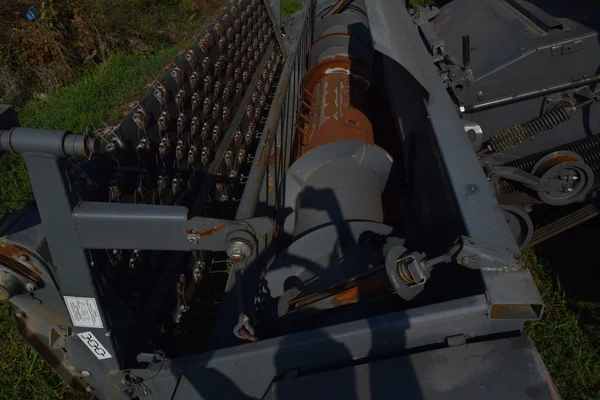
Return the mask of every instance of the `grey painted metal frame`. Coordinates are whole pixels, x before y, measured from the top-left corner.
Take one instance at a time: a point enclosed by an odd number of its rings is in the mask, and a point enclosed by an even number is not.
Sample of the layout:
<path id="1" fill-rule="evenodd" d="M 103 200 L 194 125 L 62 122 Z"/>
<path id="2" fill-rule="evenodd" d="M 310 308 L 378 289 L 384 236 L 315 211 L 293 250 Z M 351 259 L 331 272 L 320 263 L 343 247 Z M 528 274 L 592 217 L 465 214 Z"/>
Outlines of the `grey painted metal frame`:
<path id="1" fill-rule="evenodd" d="M 511 264 L 515 257 L 520 257 L 519 248 L 512 235 L 493 192 L 464 132 L 464 125 L 456 112 L 454 104 L 441 80 L 432 60 L 432 56 L 422 44 L 417 27 L 406 10 L 390 0 L 374 0 L 367 3 L 370 25 L 376 28 L 372 32 L 376 47 L 412 73 L 417 62 L 419 72 L 416 76 L 419 82 L 426 82 L 427 96 L 424 100 L 439 156 L 443 164 L 443 171 L 451 189 L 468 236 L 475 239 L 479 245 L 485 244 L 502 249 L 509 249 L 506 261 Z M 495 271 L 482 268 L 481 272 L 486 288 L 486 293 L 491 310 L 492 304 L 504 304 L 509 297 L 512 304 L 530 304 L 531 296 L 535 297 L 537 303 L 542 304 L 541 297 L 529 272 L 507 273 L 502 269 Z M 384 46 L 385 43 L 400 43 L 410 47 L 401 53 Z"/>
<path id="2" fill-rule="evenodd" d="M 127 398 L 120 390 L 125 372 L 140 381 L 132 395 L 144 395 L 144 399 L 187 398 L 192 394 L 200 398 L 262 398 L 275 378 L 291 372 L 336 367 L 343 364 L 401 353 L 423 346 L 443 346 L 447 338 L 459 335 L 472 338 L 521 330 L 526 316 L 512 312 L 521 305 L 542 303 L 529 271 L 513 271 L 501 268 L 481 268 L 487 291 L 483 294 L 327 327 L 176 359 L 153 358 L 148 367 L 124 371 L 114 340 L 114 330 L 127 330 L 127 335 L 136 338 L 141 337 L 143 328 L 134 324 L 118 325 L 125 319 L 131 319 L 124 304 L 120 309 L 123 314 L 113 320 L 103 306 L 118 300 L 97 276 L 86 248 L 128 248 L 173 250 L 224 249 L 226 240 L 237 231 L 250 232 L 256 237 L 269 232 L 273 225 L 265 218 L 231 221 L 201 218 L 188 219 L 186 208 L 78 202 L 65 175 L 69 163 L 61 149 L 49 152 L 49 147 L 32 149 L 43 153 L 28 153 L 26 148 L 18 148 L 24 152 L 44 226 L 53 263 L 56 267 L 57 289 L 63 295 L 95 298 L 100 306 L 104 327 L 94 331 L 101 342 L 116 357 L 108 360 L 92 359 L 78 340 L 71 340 L 70 348 L 74 365 L 93 371 L 89 382 L 111 398 Z M 429 110 L 433 134 L 443 166 L 468 235 L 483 244 L 512 249 L 511 255 L 518 255 L 519 251 L 464 132 L 464 128 L 419 36 L 417 28 L 406 12 L 390 0 L 374 0 L 367 3 L 374 41 L 382 46 L 379 50 L 404 66 L 428 92 L 424 106 Z M 294 128 L 291 113 L 301 95 L 302 82 L 293 75 L 290 88 L 286 89 L 285 76 L 275 96 L 276 100 L 267 121 L 267 132 L 263 134 L 250 181 L 237 217 L 245 219 L 254 216 L 258 195 L 265 187 L 266 155 L 271 155 L 273 143 L 280 143 Z M 302 71 L 304 44 L 291 51 L 283 71 Z M 236 274 L 232 274 L 227 286 L 229 297 L 235 299 Z M 282 124 L 287 132 L 282 131 L 271 124 Z M 83 332 L 82 328 L 74 327 L 74 333 Z M 222 311 L 229 310 L 226 299 Z M 231 329 L 226 317 L 223 325 Z M 399 43 L 405 51 L 396 51 Z M 160 225 L 160 229 L 148 229 L 152 226 Z"/>
<path id="3" fill-rule="evenodd" d="M 443 345 L 447 337 L 463 334 L 468 338 L 509 331 L 518 331 L 522 325 L 521 321 L 492 321 L 486 316 L 487 302 L 484 295 L 468 298 L 405 311 L 309 331 L 188 357 L 157 363 L 144 370 L 131 370 L 133 374 L 143 379 L 151 392 L 158 394 L 147 398 L 161 399 L 160 393 L 172 390 L 186 381 L 192 382 L 198 399 L 233 398 L 262 398 L 274 378 L 292 371 L 306 371 L 319 368 L 329 368 L 356 360 L 401 353 L 409 349 L 432 344 Z M 175 399 L 184 398 L 175 393 Z M 178 383 L 178 376 L 183 376 L 182 381 Z"/>
<path id="4" fill-rule="evenodd" d="M 259 218 L 242 221 L 228 221 L 220 219 L 198 217 L 188 218 L 188 211 L 186 207 L 137 204 L 90 202 L 81 202 L 75 208 L 72 215 L 82 248 L 88 249 L 129 249 L 152 250 L 187 251 L 197 249 L 204 250 L 223 251 L 228 240 L 235 231 L 251 232 L 258 237 L 273 231 L 273 224 L 266 218 Z"/>

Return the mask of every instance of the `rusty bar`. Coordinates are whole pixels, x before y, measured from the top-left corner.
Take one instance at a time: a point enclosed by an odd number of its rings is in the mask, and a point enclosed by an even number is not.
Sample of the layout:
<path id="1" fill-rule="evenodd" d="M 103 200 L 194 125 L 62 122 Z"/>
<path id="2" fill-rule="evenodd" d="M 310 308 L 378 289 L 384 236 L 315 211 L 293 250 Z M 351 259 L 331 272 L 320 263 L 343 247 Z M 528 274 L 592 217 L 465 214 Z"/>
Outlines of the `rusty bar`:
<path id="1" fill-rule="evenodd" d="M 387 276 L 385 269 L 380 268 L 363 275 L 342 283 L 333 286 L 321 292 L 304 295 L 288 301 L 288 313 L 307 309 L 316 310 L 324 310 L 357 303 L 363 301 L 367 301 L 389 293 L 393 293 L 393 288 Z"/>

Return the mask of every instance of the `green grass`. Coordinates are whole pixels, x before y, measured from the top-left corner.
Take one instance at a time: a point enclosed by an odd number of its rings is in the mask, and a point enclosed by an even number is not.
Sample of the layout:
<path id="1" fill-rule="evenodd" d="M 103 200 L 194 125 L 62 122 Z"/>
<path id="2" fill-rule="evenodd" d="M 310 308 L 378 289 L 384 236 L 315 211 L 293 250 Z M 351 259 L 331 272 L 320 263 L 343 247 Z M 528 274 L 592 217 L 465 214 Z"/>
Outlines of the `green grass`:
<path id="1" fill-rule="evenodd" d="M 33 399 L 88 399 L 90 396 L 75 392 L 51 369 L 45 363 L 32 348 L 26 345 L 18 333 L 12 317 L 10 307 L 6 304 L 0 302 L 0 351 L 0 400 Z"/>
<path id="2" fill-rule="evenodd" d="M 281 8 L 282 14 L 285 17 L 289 16 L 303 8 L 302 7 L 302 2 L 299 0 L 282 0 L 281 4 Z"/>
<path id="3" fill-rule="evenodd" d="M 582 314 L 583 309 L 598 310 L 598 303 L 586 302 L 575 296 L 569 296 L 561 285 L 560 272 L 539 257 L 532 251 L 528 251 L 526 255 L 531 264 L 532 272 L 545 303 L 544 315 L 540 321 L 532 322 L 527 325 L 525 333 L 532 338 L 546 365 L 563 399 L 600 399 L 600 358 L 597 326 L 587 326 Z"/>
<path id="4" fill-rule="evenodd" d="M 32 102 L 17 110 L 21 126 L 48 129 L 66 129 L 75 132 L 83 132 L 88 125 L 98 129 L 106 123 L 123 119 L 123 114 L 117 109 L 132 99 L 141 99 L 144 86 L 154 77 L 163 76 L 163 66 L 176 58 L 177 51 L 192 43 L 180 43 L 180 44 L 160 49 L 155 52 L 129 55 L 117 55 L 95 69 L 83 72 L 77 82 L 60 90 L 43 101 Z M 0 189 L 0 217 L 12 211 L 22 208 L 27 202 L 32 200 L 32 194 L 27 173 L 22 157 L 14 154 L 7 154 L 0 158 Z"/>

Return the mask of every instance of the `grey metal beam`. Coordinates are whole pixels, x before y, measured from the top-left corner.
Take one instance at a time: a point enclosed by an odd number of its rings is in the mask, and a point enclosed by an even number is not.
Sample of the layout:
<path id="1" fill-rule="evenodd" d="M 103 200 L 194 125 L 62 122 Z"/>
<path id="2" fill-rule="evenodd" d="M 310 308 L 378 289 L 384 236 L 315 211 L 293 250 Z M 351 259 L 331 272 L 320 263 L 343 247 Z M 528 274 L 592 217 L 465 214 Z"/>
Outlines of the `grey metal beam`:
<path id="1" fill-rule="evenodd" d="M 103 307 L 108 298 L 102 299 L 98 296 L 97 277 L 92 270 L 87 256 L 82 246 L 72 218 L 72 206 L 76 201 L 75 196 L 69 190 L 70 185 L 65 175 L 68 160 L 42 155 L 24 155 L 35 196 L 38 200 L 37 206 L 44 226 L 54 268 L 58 277 L 58 284 L 61 296 L 95 299 L 103 326 L 94 328 L 75 326 L 71 327 L 74 334 L 92 331 L 98 340 L 113 357 L 101 360 L 94 359 L 91 352 L 86 352 L 84 345 L 75 335 L 70 338 L 71 351 L 77 354 L 85 354 L 88 358 L 86 368 L 92 371 L 94 377 L 90 379 L 93 385 L 106 386 L 106 370 L 120 370 L 120 352 L 116 348 L 110 335 L 111 323 Z M 123 308 L 122 313 L 127 313 Z"/>
<path id="2" fill-rule="evenodd" d="M 271 222 L 266 218 L 259 218 L 247 221 L 230 221 L 211 218 L 195 217 L 187 219 L 188 210 L 184 207 L 141 204 L 82 202 L 73 210 L 73 218 L 82 247 L 88 249 L 126 249 L 182 251 L 191 250 L 204 250 L 223 251 L 230 234 L 236 231 L 268 230 Z M 253 224 L 258 224 L 258 228 L 253 228 Z"/>
<path id="3" fill-rule="evenodd" d="M 372 400 L 396 397 L 390 394 L 400 392 L 399 399 L 458 400 L 481 398 L 492 400 L 519 399 L 559 399 L 557 392 L 538 353 L 528 337 L 515 337 L 492 341 L 472 343 L 372 362 L 296 378 L 274 382 L 264 400 L 303 400 L 309 398 L 339 399 L 344 398 Z M 194 390 L 193 382 L 188 381 L 177 391 L 192 394 Z M 175 400 L 193 398 L 189 395 L 185 397 L 175 397 Z"/>
<path id="4" fill-rule="evenodd" d="M 168 387 L 174 388 L 180 376 L 184 374 L 195 383 L 198 399 L 233 398 L 261 398 L 274 378 L 290 371 L 332 367 L 345 362 L 352 362 L 369 357 L 382 356 L 420 346 L 445 343 L 446 337 L 463 334 L 468 338 L 502 332 L 522 329 L 523 320 L 503 321 L 490 320 L 486 315 L 487 303 L 483 295 L 466 298 L 328 327 L 298 333 L 179 359 L 167 360 L 148 369 L 131 371 L 134 375 L 141 377 L 152 392 Z M 212 384 L 219 381 L 223 384 Z"/>
<path id="5" fill-rule="evenodd" d="M 475 238 L 479 246 L 488 245 L 506 250 L 506 261 L 514 262 L 514 257 L 520 257 L 520 251 L 481 166 L 464 131 L 464 126 L 431 58 L 419 34 L 418 29 L 405 8 L 391 0 L 374 0 L 367 3 L 370 25 L 378 27 L 373 34 L 375 40 L 377 31 L 387 32 L 401 43 L 410 43 L 410 52 L 405 53 L 413 56 L 408 64 L 415 63 L 419 66 L 417 79 L 421 76 L 427 83 L 428 96 L 425 104 L 446 177 L 453 194 L 468 237 Z M 511 315 L 519 314 L 515 305 L 535 305 L 529 314 L 533 320 L 541 316 L 541 296 L 528 270 L 514 271 L 501 270 L 495 271 L 482 265 L 482 275 L 490 308 L 489 313 L 496 304 L 511 304 L 506 314 Z M 494 318 L 504 318 L 504 312 L 495 312 Z M 507 292 L 507 288 L 519 288 L 515 290 L 509 290 L 510 297 Z M 403 59 L 394 58 L 399 62 Z"/>

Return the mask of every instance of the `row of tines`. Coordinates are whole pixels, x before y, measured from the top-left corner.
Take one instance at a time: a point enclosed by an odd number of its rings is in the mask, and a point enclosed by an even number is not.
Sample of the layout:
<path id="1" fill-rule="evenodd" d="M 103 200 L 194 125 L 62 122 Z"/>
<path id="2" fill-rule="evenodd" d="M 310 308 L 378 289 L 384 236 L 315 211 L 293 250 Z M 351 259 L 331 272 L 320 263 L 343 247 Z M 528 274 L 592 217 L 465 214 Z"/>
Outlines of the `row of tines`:
<path id="1" fill-rule="evenodd" d="M 232 183 L 240 182 L 239 169 L 248 159 L 246 152 L 249 145 L 255 140 L 257 128 L 268 101 L 282 57 L 278 50 L 271 51 L 262 70 L 257 69 L 273 34 L 266 10 L 261 1 L 253 0 L 244 9 L 244 1 L 233 4 L 199 36 L 198 49 L 184 52 L 185 65 L 171 65 L 168 75 L 172 82 L 155 82 L 152 87 L 152 95 L 159 107 L 155 114 L 138 104 L 131 117 L 137 128 L 135 149 L 138 172 L 135 180 L 134 203 L 144 199 L 146 191 L 153 188 L 159 197 L 168 192 L 174 199 L 184 190 L 195 192 L 199 186 L 199 171 L 206 170 L 209 164 L 218 162 L 220 173 L 226 172 Z M 121 201 L 128 180 L 118 168 L 109 185 L 109 201 Z M 224 133 L 231 125 L 234 114 L 239 112 L 244 114 L 235 127 L 235 135 L 231 143 L 220 143 Z M 110 139 L 109 150 L 116 150 L 123 145 L 123 140 L 113 132 L 103 132 Z M 222 181 L 215 184 L 215 199 L 227 199 Z M 250 103 L 243 109 L 238 109 L 246 90 L 253 90 Z M 221 160 L 215 160 L 214 156 L 220 146 L 228 147 Z M 248 88 L 254 74 L 260 74 L 253 89 Z"/>

